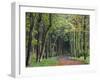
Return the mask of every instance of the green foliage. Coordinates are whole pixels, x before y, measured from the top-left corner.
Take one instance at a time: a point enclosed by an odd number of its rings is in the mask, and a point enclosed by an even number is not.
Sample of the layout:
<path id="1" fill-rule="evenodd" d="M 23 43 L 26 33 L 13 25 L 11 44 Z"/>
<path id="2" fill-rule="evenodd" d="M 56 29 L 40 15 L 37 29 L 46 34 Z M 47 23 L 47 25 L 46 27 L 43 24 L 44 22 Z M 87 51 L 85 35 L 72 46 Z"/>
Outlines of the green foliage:
<path id="1" fill-rule="evenodd" d="M 35 39 L 32 40 L 32 45 L 35 45 L 33 46 L 37 45 L 37 40 Z"/>
<path id="2" fill-rule="evenodd" d="M 55 57 L 51 57 L 53 58 L 43 59 L 41 62 L 37 63 L 35 62 L 34 57 L 31 63 L 32 68 L 33 67 L 44 66 L 56 66 L 54 65 L 58 64 L 57 58 Z"/>
<path id="3" fill-rule="evenodd" d="M 42 15 L 44 17 L 42 18 L 44 23 L 46 27 L 49 25 L 49 14 L 45 13 Z"/>
<path id="4" fill-rule="evenodd" d="M 78 60 L 78 61 L 82 61 L 86 64 L 89 64 L 90 62 L 90 57 L 88 55 L 84 61 L 84 57 L 82 56 L 80 57 L 71 57 L 71 59 Z"/>
<path id="5" fill-rule="evenodd" d="M 70 54 L 70 56 L 74 56 L 75 59 L 84 61 L 85 63 L 89 63 L 89 25 L 90 23 L 89 19 L 89 15 L 70 14 L 65 14 L 43 13 L 32 13 L 28 12 L 27 14 L 26 12 L 26 48 L 28 48 L 28 44 L 29 38 L 29 32 L 31 31 L 30 27 L 32 27 L 31 24 L 32 23 L 34 24 L 33 27 L 32 34 L 31 32 L 32 39 L 31 43 L 32 45 L 31 49 L 35 49 L 35 50 L 31 52 L 35 55 L 34 56 L 33 56 L 30 64 L 33 66 L 46 66 L 53 65 L 57 63 L 57 60 L 54 56 L 66 54 Z M 36 54 L 39 52 L 39 59 L 40 57 L 40 53 L 44 52 L 43 53 L 45 56 L 46 58 L 46 53 L 48 59 L 44 58 L 40 63 L 38 62 L 37 64 L 36 59 L 37 58 Z M 31 17 L 33 17 L 33 21 L 31 22 Z M 30 14 L 32 14 L 32 15 L 30 18 Z M 50 19 L 50 15 L 52 15 L 52 16 Z M 52 58 L 49 57 L 51 56 Z M 38 49 L 39 51 L 37 51 Z"/>

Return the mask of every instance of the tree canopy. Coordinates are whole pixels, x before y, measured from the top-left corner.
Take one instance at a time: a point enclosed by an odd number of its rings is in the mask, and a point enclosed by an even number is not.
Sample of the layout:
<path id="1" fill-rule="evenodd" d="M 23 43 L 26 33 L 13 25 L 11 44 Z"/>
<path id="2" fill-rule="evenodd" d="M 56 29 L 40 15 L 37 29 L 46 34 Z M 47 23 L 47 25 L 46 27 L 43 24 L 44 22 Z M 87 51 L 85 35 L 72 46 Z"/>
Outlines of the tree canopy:
<path id="1" fill-rule="evenodd" d="M 71 14 L 66 14 L 48 13 L 38 13 L 26 12 L 26 66 L 28 66 L 32 63 L 31 62 L 30 60 L 32 55 L 34 55 L 34 59 L 36 62 L 36 63 L 40 62 L 44 59 L 47 59 L 51 57 L 56 56 L 64 55 L 74 57 L 79 57 L 83 56 L 84 57 L 84 61 L 89 55 L 89 15 Z"/>

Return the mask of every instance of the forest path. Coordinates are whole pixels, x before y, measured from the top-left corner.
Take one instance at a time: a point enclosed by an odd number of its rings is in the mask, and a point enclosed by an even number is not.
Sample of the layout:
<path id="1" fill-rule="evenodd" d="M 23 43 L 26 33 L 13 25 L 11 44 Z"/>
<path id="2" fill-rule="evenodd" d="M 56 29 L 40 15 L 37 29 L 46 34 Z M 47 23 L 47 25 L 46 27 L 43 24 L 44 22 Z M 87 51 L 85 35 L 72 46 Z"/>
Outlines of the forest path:
<path id="1" fill-rule="evenodd" d="M 58 65 L 74 65 L 85 64 L 84 61 L 82 61 L 71 59 L 71 57 L 64 56 L 60 56 L 58 59 Z"/>

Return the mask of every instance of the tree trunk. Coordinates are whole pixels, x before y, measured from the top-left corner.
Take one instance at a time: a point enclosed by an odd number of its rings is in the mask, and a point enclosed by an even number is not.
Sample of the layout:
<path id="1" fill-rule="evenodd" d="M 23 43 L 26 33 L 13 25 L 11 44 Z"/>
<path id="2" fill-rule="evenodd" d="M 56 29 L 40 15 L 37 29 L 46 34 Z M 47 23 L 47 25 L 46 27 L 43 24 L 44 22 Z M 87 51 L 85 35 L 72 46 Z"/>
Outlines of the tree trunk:
<path id="1" fill-rule="evenodd" d="M 85 22 L 86 16 L 84 16 L 84 27 L 83 25 L 84 29 L 83 38 L 84 42 L 83 46 L 84 54 L 83 52 L 84 56 L 84 59 L 86 59 L 86 50 L 85 52 L 86 46 L 86 35 L 85 35 L 86 23 Z"/>
<path id="2" fill-rule="evenodd" d="M 42 59 L 44 52 L 46 41 L 47 36 L 50 28 L 51 28 L 51 14 L 49 14 L 49 21 L 50 23 L 47 29 L 44 33 L 42 44 L 41 51 L 40 53 L 39 62 L 43 60 Z"/>
<path id="3" fill-rule="evenodd" d="M 39 17 L 37 21 L 38 21 L 37 24 L 37 33 L 38 31 L 37 36 L 37 49 L 36 58 L 36 62 L 39 62 L 39 58 L 40 50 L 40 25 L 42 17 L 42 13 L 39 13 Z"/>
<path id="4" fill-rule="evenodd" d="M 29 33 L 28 46 L 26 56 L 26 66 L 29 66 L 30 52 L 32 44 L 32 33 L 34 25 L 34 20 L 31 12 L 30 14 L 30 29 Z"/>

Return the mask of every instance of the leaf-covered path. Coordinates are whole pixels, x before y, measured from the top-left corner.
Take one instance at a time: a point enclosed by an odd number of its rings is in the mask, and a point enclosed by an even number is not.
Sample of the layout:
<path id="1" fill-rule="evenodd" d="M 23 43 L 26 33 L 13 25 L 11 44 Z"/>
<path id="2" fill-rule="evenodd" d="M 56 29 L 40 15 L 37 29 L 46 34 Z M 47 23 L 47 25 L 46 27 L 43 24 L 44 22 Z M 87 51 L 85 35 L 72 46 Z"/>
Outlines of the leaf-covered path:
<path id="1" fill-rule="evenodd" d="M 84 61 L 80 61 L 72 59 L 69 57 L 64 56 L 60 56 L 58 59 L 58 65 L 78 65 L 85 64 Z"/>

